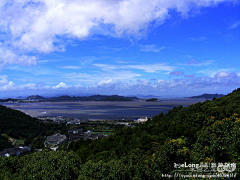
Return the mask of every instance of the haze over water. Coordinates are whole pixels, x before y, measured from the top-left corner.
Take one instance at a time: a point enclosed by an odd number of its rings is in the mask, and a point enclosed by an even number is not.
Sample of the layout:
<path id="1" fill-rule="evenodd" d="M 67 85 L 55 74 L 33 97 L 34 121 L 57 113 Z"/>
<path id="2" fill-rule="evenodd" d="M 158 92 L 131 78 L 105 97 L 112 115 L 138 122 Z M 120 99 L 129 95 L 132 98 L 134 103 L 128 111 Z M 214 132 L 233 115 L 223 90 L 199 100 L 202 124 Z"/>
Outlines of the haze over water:
<path id="1" fill-rule="evenodd" d="M 175 106 L 183 105 L 186 106 L 200 101 L 174 101 L 152 102 L 98 102 L 94 101 L 74 102 L 51 102 L 31 103 L 9 104 L 3 104 L 8 107 L 19 110 L 33 117 L 42 116 L 60 116 L 74 118 L 84 118 L 104 120 L 104 119 L 108 120 L 121 119 L 136 119 L 143 116 L 152 117 L 162 112 L 166 113 Z"/>

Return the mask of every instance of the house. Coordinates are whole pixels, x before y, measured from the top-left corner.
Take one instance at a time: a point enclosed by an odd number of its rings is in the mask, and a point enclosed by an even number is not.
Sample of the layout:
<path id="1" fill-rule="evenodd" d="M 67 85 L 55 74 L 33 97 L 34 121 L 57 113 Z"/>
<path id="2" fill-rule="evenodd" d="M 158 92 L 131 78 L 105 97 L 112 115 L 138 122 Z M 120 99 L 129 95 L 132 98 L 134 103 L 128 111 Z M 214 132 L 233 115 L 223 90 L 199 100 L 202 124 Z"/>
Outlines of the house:
<path id="1" fill-rule="evenodd" d="M 23 154 L 27 153 L 31 151 L 31 148 L 30 148 L 26 146 L 24 147 L 20 146 L 19 149 L 20 153 Z"/>
<path id="2" fill-rule="evenodd" d="M 68 133 L 68 139 L 71 141 L 76 141 L 82 138 L 84 138 L 84 135 L 82 134 L 78 134 Z"/>
<path id="3" fill-rule="evenodd" d="M 143 123 L 147 121 L 149 119 L 146 117 L 142 117 L 138 119 L 138 123 Z"/>
<path id="4" fill-rule="evenodd" d="M 122 125 L 129 126 L 129 123 L 127 122 L 117 122 L 116 124 Z"/>
<path id="5" fill-rule="evenodd" d="M 18 148 L 9 148 L 5 149 L 1 151 L 0 152 L 0 157 L 3 157 L 16 156 L 20 155 L 20 152 Z"/>
<path id="6" fill-rule="evenodd" d="M 94 140 L 99 139 L 101 139 L 105 136 L 101 133 L 97 133 L 99 134 L 90 134 L 92 135 L 88 134 L 84 136 L 84 140 L 90 139 Z M 89 130 L 88 129 L 88 131 L 89 131 Z"/>
<path id="7" fill-rule="evenodd" d="M 73 128 L 74 129 L 69 129 L 68 131 L 68 135 L 67 133 L 69 140 L 73 140 L 74 141 L 78 140 L 82 138 L 84 138 L 84 136 L 83 129 Z"/>
<path id="8" fill-rule="evenodd" d="M 64 143 L 68 140 L 67 139 L 66 135 L 62 135 L 58 133 L 56 134 L 51 136 L 47 136 L 47 139 L 45 140 L 45 144 L 52 145 L 59 145 Z"/>
<path id="9" fill-rule="evenodd" d="M 75 120 L 71 120 L 66 123 L 68 124 L 74 124 L 78 125 L 82 122 L 78 119 L 73 119 Z"/>
<path id="10" fill-rule="evenodd" d="M 74 129 L 70 129 L 69 128 L 68 133 L 79 134 L 83 134 L 83 129 L 73 128 Z"/>
<path id="11" fill-rule="evenodd" d="M 90 130 L 86 130 L 88 131 L 84 132 L 84 136 L 91 137 L 92 135 L 92 131 Z"/>

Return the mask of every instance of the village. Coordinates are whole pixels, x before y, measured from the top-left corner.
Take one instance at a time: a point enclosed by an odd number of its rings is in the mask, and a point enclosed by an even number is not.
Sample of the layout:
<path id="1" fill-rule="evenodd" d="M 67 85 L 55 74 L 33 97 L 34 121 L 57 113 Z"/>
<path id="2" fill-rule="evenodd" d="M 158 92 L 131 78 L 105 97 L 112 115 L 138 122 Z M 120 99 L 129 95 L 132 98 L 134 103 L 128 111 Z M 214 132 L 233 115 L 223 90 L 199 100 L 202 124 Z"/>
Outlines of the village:
<path id="1" fill-rule="evenodd" d="M 135 127 L 151 119 L 147 117 L 142 117 L 136 120 L 124 120 L 126 119 L 118 120 L 90 120 L 86 118 L 71 118 L 59 116 L 39 116 L 36 118 L 45 123 L 65 124 L 67 128 L 67 132 L 62 134 L 58 132 L 52 135 L 44 137 L 44 143 L 42 144 L 42 148 L 37 149 L 33 149 L 31 143 L 27 146 L 22 144 L 14 145 L 10 148 L 4 149 L 0 152 L 0 157 L 6 157 L 23 155 L 30 152 L 42 151 L 43 148 L 47 148 L 57 152 L 58 147 L 64 144 L 67 146 L 73 141 L 77 141 L 81 139 L 88 140 L 95 140 L 109 137 L 112 134 L 117 130 L 123 127 Z"/>

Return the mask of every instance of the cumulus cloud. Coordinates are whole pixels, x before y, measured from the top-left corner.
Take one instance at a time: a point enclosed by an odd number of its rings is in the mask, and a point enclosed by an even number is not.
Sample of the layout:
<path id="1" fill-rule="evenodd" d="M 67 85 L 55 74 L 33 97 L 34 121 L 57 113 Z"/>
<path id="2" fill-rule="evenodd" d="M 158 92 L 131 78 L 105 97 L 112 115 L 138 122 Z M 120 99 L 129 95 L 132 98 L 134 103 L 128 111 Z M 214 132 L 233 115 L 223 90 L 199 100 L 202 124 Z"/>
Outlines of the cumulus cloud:
<path id="1" fill-rule="evenodd" d="M 180 71 L 173 71 L 175 72 L 170 72 L 170 75 L 173 75 L 180 76 L 184 74 L 184 72 Z"/>
<path id="2" fill-rule="evenodd" d="M 8 83 L 8 76 L 6 75 L 0 75 L 0 85 L 4 85 Z"/>
<path id="3" fill-rule="evenodd" d="M 106 85 L 113 84 L 115 82 L 111 79 L 107 80 L 104 80 L 99 82 L 98 85 Z"/>
<path id="4" fill-rule="evenodd" d="M 28 66 L 32 65 L 36 65 L 36 56 L 30 56 L 22 54 L 18 54 L 4 46 L 0 44 L 0 70 L 5 67 L 6 64 L 13 64 L 28 65 Z"/>
<path id="5" fill-rule="evenodd" d="M 239 77 L 239 74 L 237 73 L 232 72 L 220 71 L 222 72 L 217 72 L 215 76 L 217 78 L 235 78 Z"/>
<path id="6" fill-rule="evenodd" d="M 69 94 L 70 91 L 74 95 L 78 95 L 82 93 L 86 93 L 111 94 L 121 94 L 128 95 L 139 94 L 150 94 L 164 96 L 184 96 L 197 95 L 205 93 L 223 93 L 230 92 L 236 88 L 240 87 L 240 77 L 239 73 L 223 73 L 220 72 L 216 77 L 197 77 L 180 79 L 176 79 L 164 80 L 160 79 L 155 81 L 141 79 L 129 81 L 123 81 L 118 79 L 114 79 L 100 80 L 97 84 L 93 84 L 89 86 L 84 86 L 80 84 L 68 85 L 64 82 L 59 83 L 55 86 L 39 86 L 36 84 L 15 85 L 12 81 L 6 83 L 0 86 L 1 93 L 9 94 L 13 93 L 17 94 L 21 93 L 22 94 L 29 95 L 29 92 L 44 92 L 45 94 L 49 94 L 59 92 Z"/>
<path id="7" fill-rule="evenodd" d="M 2 0 L 0 4 L 0 34 L 4 34 L 0 38 L 4 42 L 6 50 L 2 50 L 1 61 L 2 65 L 9 63 L 14 60 L 15 64 L 18 60 L 20 64 L 23 60 L 27 64 L 33 64 L 36 60 L 34 56 L 28 56 L 28 53 L 48 53 L 56 51 L 65 51 L 66 39 L 76 39 L 83 40 L 94 34 L 118 36 L 140 36 L 148 31 L 148 27 L 153 24 L 160 25 L 171 16 L 171 11 L 176 11 L 184 16 L 188 16 L 188 13 L 195 9 L 203 7 L 211 7 L 223 2 L 235 1 L 233 0 L 190 0 L 186 1 L 172 0 L 154 0 L 150 1 L 140 0 L 118 0 L 114 1 L 108 0 L 47 0 L 24 0 L 10 1 Z M 10 58 L 3 58 L 2 55 Z"/>
<path id="8" fill-rule="evenodd" d="M 215 76 L 215 77 L 220 78 L 225 78 L 229 76 L 229 73 L 225 72 L 218 72 Z"/>
<path id="9" fill-rule="evenodd" d="M 17 90 L 17 88 L 13 82 L 11 81 L 6 84 L 1 86 L 0 85 L 0 90 L 3 91 L 16 90 Z"/>
<path id="10" fill-rule="evenodd" d="M 54 89 L 65 89 L 69 87 L 65 84 L 67 83 L 62 82 L 57 85 L 52 87 Z"/>
<path id="11" fill-rule="evenodd" d="M 235 70 L 232 68 L 226 69 L 228 68 L 220 69 L 216 69 L 210 68 L 212 69 L 203 69 L 196 72 L 197 73 L 203 74 L 211 77 L 216 77 L 216 74 L 219 72 L 231 72 Z"/>

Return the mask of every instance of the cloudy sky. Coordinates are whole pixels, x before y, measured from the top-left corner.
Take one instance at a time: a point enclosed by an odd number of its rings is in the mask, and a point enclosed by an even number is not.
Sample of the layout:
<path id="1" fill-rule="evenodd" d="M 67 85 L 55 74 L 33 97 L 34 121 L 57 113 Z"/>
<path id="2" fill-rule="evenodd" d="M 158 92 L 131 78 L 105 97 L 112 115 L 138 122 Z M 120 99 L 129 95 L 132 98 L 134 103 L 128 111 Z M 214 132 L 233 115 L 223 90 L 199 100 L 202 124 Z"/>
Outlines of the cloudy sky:
<path id="1" fill-rule="evenodd" d="M 229 93 L 236 88 L 240 87 L 240 2 L 235 0 L 142 0 L 15 0 L 0 0 L 0 97 L 11 97 L 24 96 L 36 94 L 45 96 L 60 95 L 108 94 L 131 95 L 141 94 L 146 95 L 155 95 L 165 97 L 178 97 L 196 95 L 207 93 Z"/>

